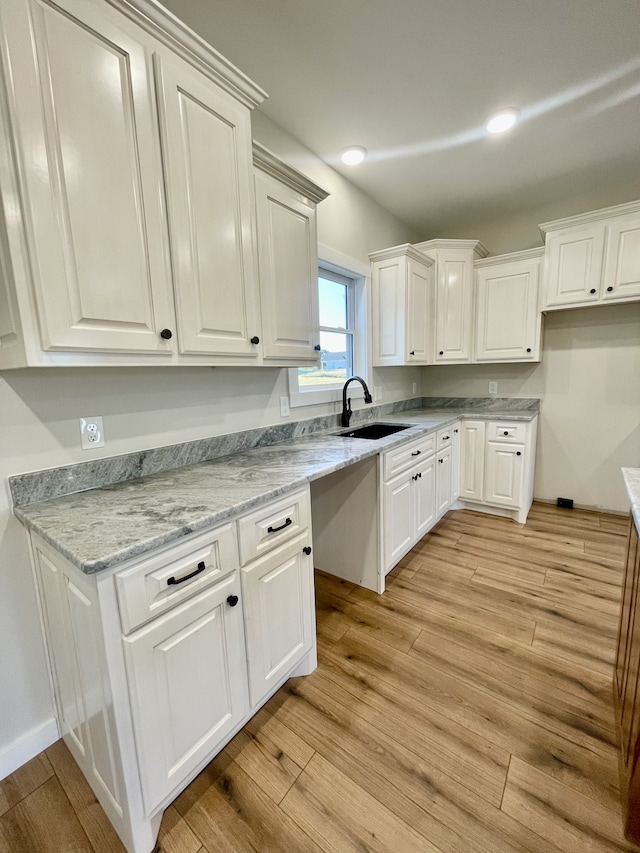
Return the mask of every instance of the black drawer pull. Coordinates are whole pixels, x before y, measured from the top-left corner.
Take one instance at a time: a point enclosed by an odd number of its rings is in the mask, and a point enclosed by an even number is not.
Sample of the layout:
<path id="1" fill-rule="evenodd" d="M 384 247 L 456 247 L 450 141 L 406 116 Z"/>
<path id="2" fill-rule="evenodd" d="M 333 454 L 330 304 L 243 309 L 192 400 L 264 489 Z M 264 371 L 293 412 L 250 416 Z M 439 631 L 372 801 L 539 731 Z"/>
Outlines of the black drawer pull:
<path id="1" fill-rule="evenodd" d="M 230 607 L 235 607 L 238 603 L 239 599 L 237 595 L 229 595 L 226 600 Z"/>
<path id="2" fill-rule="evenodd" d="M 304 555 L 310 555 L 312 550 L 310 546 L 306 546 L 302 548 Z"/>
<path id="3" fill-rule="evenodd" d="M 517 456 L 521 456 L 522 455 L 520 451 L 517 451 L 516 454 Z"/>
<path id="4" fill-rule="evenodd" d="M 450 436 L 448 435 L 446 435 L 442 437 L 442 440 L 445 441 L 450 439 Z"/>
<path id="5" fill-rule="evenodd" d="M 416 456 L 421 454 L 421 452 L 422 451 L 418 450 L 411 453 L 411 456 Z"/>
<path id="6" fill-rule="evenodd" d="M 606 288 L 607 292 L 612 292 L 614 288 L 611 286 L 609 286 Z"/>
<path id="7" fill-rule="evenodd" d="M 506 436 L 510 435 L 509 434 L 508 430 L 505 430 L 503 434 Z"/>
<path id="8" fill-rule="evenodd" d="M 258 336 L 253 336 L 250 340 L 250 344 L 251 342 L 254 346 L 255 345 L 259 344 L 260 340 Z"/>
<path id="9" fill-rule="evenodd" d="M 272 533 L 277 532 L 284 529 L 289 526 L 293 523 L 291 518 L 287 517 L 285 523 L 277 527 L 268 526 L 267 531 L 268 533 Z"/>
<path id="10" fill-rule="evenodd" d="M 590 294 L 594 294 L 596 293 L 596 289 L 594 288 L 593 288 L 589 290 Z"/>
<path id="11" fill-rule="evenodd" d="M 167 580 L 167 585 L 176 585 L 184 582 L 194 577 L 202 572 L 206 570 L 206 565 L 204 561 L 202 561 L 197 564 L 197 569 L 185 576 L 178 579 L 177 580 L 174 575 Z"/>

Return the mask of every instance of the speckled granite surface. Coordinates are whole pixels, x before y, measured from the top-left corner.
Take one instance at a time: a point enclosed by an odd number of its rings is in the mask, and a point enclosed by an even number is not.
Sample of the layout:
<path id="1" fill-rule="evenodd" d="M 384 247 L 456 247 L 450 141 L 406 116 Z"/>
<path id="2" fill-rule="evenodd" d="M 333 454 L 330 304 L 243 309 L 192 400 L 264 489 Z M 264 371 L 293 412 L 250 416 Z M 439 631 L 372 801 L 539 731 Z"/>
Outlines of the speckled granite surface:
<path id="1" fill-rule="evenodd" d="M 337 429 L 314 432 L 271 444 L 264 444 L 206 461 L 59 497 L 15 507 L 17 517 L 85 573 L 93 573 L 116 565 L 256 507 L 264 501 L 450 423 L 462 412 L 452 406 L 444 410 L 410 409 L 376 417 L 385 421 L 412 424 L 409 429 L 376 441 L 346 438 L 333 434 Z M 467 408 L 465 413 L 495 419 L 532 420 L 537 410 L 496 410 L 480 412 Z M 374 420 L 370 417 L 358 421 Z"/>
<path id="2" fill-rule="evenodd" d="M 640 533 L 640 468 L 623 468 L 622 473 L 629 497 L 631 506 L 631 510 L 639 535 Z"/>

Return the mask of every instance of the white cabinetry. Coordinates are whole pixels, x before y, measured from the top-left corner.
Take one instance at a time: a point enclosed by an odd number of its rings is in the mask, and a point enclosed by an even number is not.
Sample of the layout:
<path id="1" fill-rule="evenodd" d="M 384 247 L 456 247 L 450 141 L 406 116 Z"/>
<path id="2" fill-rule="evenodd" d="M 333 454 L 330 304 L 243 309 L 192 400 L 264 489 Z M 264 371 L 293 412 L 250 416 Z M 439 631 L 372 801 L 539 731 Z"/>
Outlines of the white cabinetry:
<path id="1" fill-rule="evenodd" d="M 36 536 L 32 537 L 63 736 L 129 853 L 151 853 L 164 809 L 263 703 L 289 676 L 307 674 L 316 667 L 309 492 L 308 488 L 276 500 L 249 514 L 116 569 L 86 576 Z"/>
<path id="2" fill-rule="evenodd" d="M 263 344 L 263 357 L 271 364 L 315 364 L 318 360 L 318 276 L 316 204 L 328 196 L 326 192 L 294 170 L 288 167 L 266 149 L 254 142 L 255 185 Z"/>
<path id="3" fill-rule="evenodd" d="M 469 363 L 472 359 L 474 260 L 486 257 L 488 252 L 481 242 L 468 240 L 431 240 L 413 245 L 416 249 L 435 261 L 436 293 L 435 316 L 435 363 Z"/>
<path id="4" fill-rule="evenodd" d="M 525 522 L 532 502 L 537 426 L 537 417 L 529 423 L 523 423 L 471 420 L 462 420 L 461 450 L 460 500 L 486 505 L 492 511 L 503 511 L 521 523 Z"/>
<path id="5" fill-rule="evenodd" d="M 541 314 L 538 308 L 538 296 L 541 260 L 544 249 L 536 249 L 483 260 L 476 262 L 475 349 L 475 361 L 536 361 L 540 360 Z"/>
<path id="6" fill-rule="evenodd" d="M 635 202 L 541 225 L 541 230 L 546 236 L 545 261 L 545 283 L 542 310 L 618 302 L 634 301 L 640 299 L 640 202 Z"/>
<path id="7" fill-rule="evenodd" d="M 373 362 L 374 366 L 387 366 L 411 364 L 428 364 L 433 362 L 433 317 L 434 305 L 432 261 L 407 244 L 371 254 L 372 274 Z"/>
<path id="8" fill-rule="evenodd" d="M 439 519 L 449 508 L 452 502 L 453 448 L 453 425 L 438 431 L 436 441 L 437 450 L 436 467 L 436 514 Z"/>

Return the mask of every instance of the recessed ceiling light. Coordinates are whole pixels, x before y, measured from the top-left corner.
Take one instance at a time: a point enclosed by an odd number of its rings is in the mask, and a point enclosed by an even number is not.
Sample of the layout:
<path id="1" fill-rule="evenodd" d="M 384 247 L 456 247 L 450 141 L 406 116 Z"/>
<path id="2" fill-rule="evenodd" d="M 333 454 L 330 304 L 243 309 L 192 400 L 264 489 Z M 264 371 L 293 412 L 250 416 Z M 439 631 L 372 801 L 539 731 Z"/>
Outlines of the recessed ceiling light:
<path id="1" fill-rule="evenodd" d="M 363 161 L 367 152 L 365 148 L 361 146 L 350 146 L 341 152 L 341 159 L 344 164 L 351 165 L 357 165 Z"/>
<path id="2" fill-rule="evenodd" d="M 490 133 L 501 133 L 511 128 L 516 122 L 519 116 L 519 111 L 514 108 L 508 108 L 500 111 L 491 116 L 486 123 L 486 130 Z"/>

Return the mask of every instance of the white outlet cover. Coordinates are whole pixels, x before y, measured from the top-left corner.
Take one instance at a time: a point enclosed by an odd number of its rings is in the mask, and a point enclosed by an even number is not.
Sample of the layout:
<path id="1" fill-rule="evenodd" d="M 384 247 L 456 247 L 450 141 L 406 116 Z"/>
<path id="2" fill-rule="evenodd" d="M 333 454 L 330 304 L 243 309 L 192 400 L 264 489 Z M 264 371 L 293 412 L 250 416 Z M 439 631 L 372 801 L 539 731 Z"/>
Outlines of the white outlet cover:
<path id="1" fill-rule="evenodd" d="M 290 409 L 289 398 L 283 395 L 280 399 L 280 413 L 281 417 L 286 417 L 290 416 Z"/>
<path id="2" fill-rule="evenodd" d="M 489 389 L 488 389 L 490 394 L 497 394 L 498 392 L 498 382 L 496 381 L 489 381 Z"/>
<path id="3" fill-rule="evenodd" d="M 88 416 L 79 419 L 81 439 L 81 448 L 87 450 L 92 450 L 100 447 L 105 446 L 105 440 L 102 416 Z"/>

